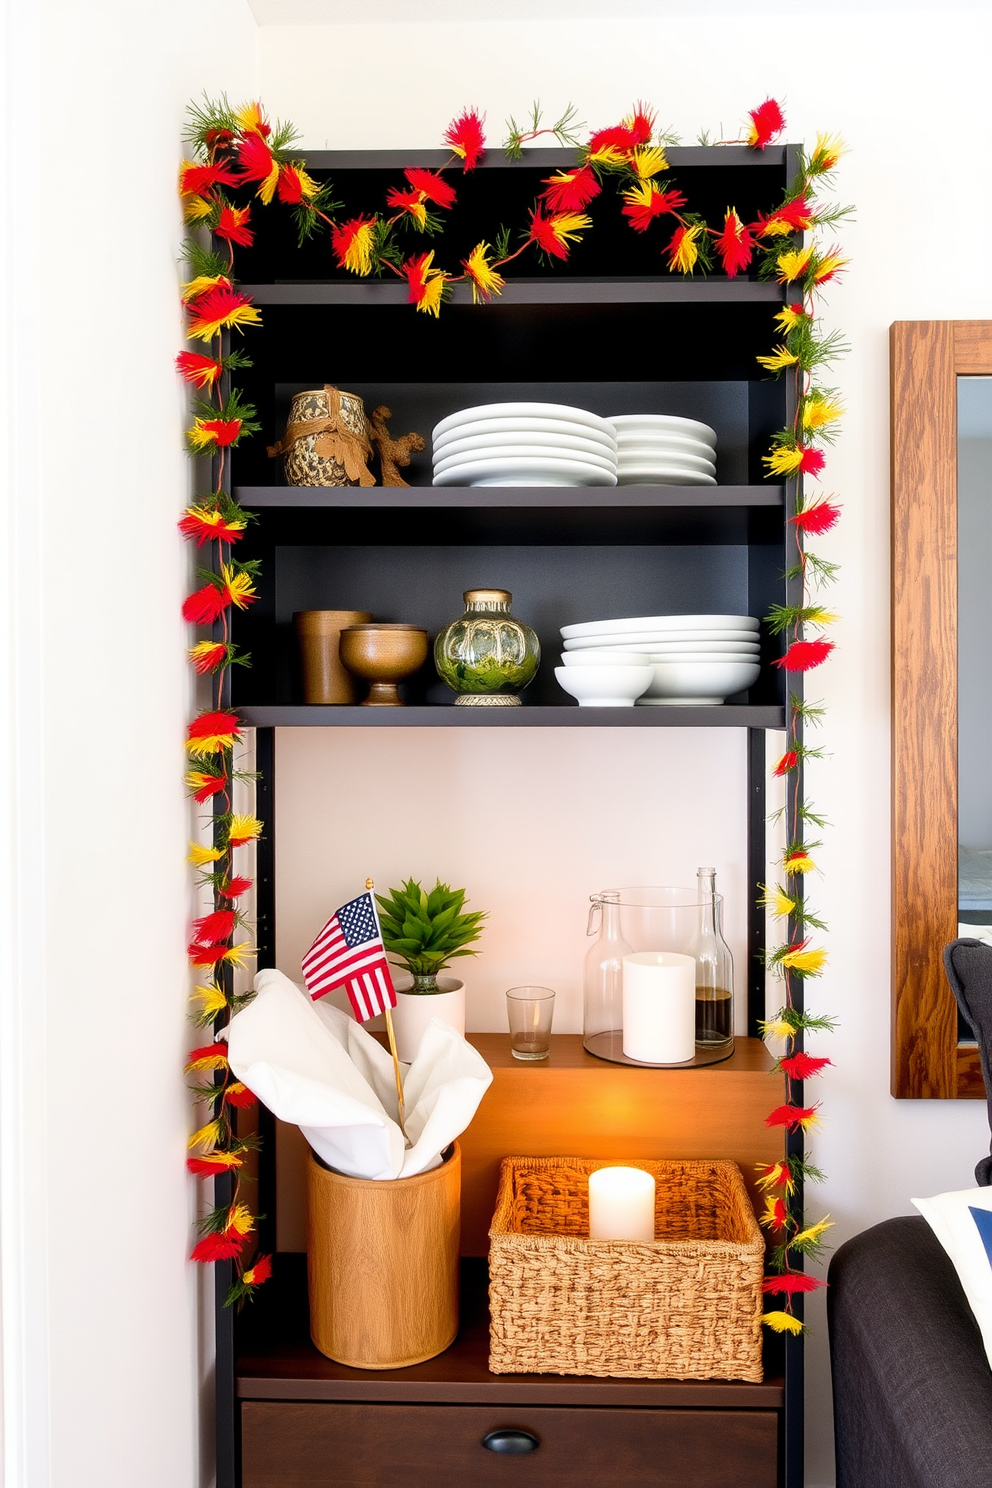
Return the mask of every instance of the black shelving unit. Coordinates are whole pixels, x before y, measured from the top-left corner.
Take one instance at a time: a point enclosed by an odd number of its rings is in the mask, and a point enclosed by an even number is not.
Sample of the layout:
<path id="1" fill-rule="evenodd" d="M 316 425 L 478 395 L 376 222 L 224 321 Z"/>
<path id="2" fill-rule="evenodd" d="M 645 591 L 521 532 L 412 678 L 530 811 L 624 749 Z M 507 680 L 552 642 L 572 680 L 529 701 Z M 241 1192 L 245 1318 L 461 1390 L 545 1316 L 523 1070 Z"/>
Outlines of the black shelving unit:
<path id="1" fill-rule="evenodd" d="M 596 229 L 555 270 L 512 277 L 499 300 L 478 307 L 460 285 L 438 319 L 414 312 L 398 280 L 359 281 L 335 268 L 326 237 L 298 248 L 289 214 L 257 215 L 256 245 L 238 255 L 242 286 L 263 310 L 263 325 L 244 341 L 254 365 L 237 380 L 259 411 L 262 432 L 233 452 L 234 495 L 255 516 L 237 555 L 262 560 L 258 601 L 235 619 L 234 640 L 252 653 L 252 669 L 233 669 L 231 702 L 258 733 L 259 756 L 272 762 L 275 727 L 735 727 L 749 730 L 748 872 L 752 890 L 746 980 L 751 1035 L 764 1008 L 764 916 L 756 906 L 764 865 L 765 730 L 784 728 L 787 693 L 778 640 L 762 631 L 762 676 L 750 691 L 720 707 L 580 709 L 557 687 L 553 675 L 561 625 L 602 616 L 688 612 L 766 614 L 770 604 L 786 602 L 786 533 L 795 491 L 764 478 L 769 435 L 792 420 L 788 384 L 766 379 L 754 359 L 770 349 L 782 287 L 753 277 L 674 280 L 662 266 L 659 237 L 633 234 L 606 199 L 595 203 Z M 506 400 L 565 402 L 601 414 L 667 411 L 703 420 L 718 431 L 717 487 L 531 488 L 438 488 L 431 486 L 430 431 L 442 417 L 468 405 Z M 520 709 L 460 709 L 429 667 L 409 683 L 405 709 L 304 706 L 296 664 L 292 612 L 310 608 L 356 608 L 437 630 L 458 612 L 462 588 L 495 583 L 514 592 L 514 610 L 538 629 L 545 660 Z M 428 448 L 408 469 L 408 488 L 290 489 L 265 449 L 281 436 L 292 395 L 326 381 L 360 394 L 368 408 L 388 404 L 394 433 L 422 432 Z M 793 149 L 697 148 L 670 150 L 671 172 L 692 206 L 715 222 L 732 202 L 747 220 L 773 207 L 796 168 Z M 548 173 L 574 164 L 571 151 L 536 150 L 516 165 L 494 157 L 456 182 L 460 199 L 438 259 L 453 265 L 502 221 L 520 223 Z M 306 163 L 311 175 L 333 177 L 350 215 L 378 209 L 405 166 L 441 167 L 445 153 L 311 152 Z M 802 1488 L 801 1343 L 784 1341 L 778 1488 Z M 238 1488 L 240 1474 L 235 1392 L 219 1378 L 220 1488 Z M 274 888 L 271 844 L 259 878 L 260 966 L 274 964 Z M 271 825 L 276 807 L 270 773 L 262 813 Z M 217 1354 L 225 1369 L 238 1349 L 228 1334 Z M 274 1193 L 269 1141 L 260 1185 Z M 217 1314 L 220 1332 L 234 1327 L 231 1314 Z"/>

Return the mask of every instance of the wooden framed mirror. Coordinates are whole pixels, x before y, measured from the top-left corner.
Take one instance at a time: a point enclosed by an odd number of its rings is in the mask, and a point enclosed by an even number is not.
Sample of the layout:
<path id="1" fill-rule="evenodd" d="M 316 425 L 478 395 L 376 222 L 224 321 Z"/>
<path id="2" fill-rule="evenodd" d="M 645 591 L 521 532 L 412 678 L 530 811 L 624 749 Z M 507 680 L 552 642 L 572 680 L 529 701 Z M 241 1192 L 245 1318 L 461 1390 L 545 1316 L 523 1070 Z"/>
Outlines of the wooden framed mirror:
<path id="1" fill-rule="evenodd" d="M 892 415 L 893 987 L 892 1092 L 897 1098 L 981 1098 L 985 1096 L 977 1048 L 959 1019 L 942 967 L 942 948 L 958 935 L 961 922 L 992 930 L 992 322 L 898 322 L 891 328 L 891 387 Z"/>

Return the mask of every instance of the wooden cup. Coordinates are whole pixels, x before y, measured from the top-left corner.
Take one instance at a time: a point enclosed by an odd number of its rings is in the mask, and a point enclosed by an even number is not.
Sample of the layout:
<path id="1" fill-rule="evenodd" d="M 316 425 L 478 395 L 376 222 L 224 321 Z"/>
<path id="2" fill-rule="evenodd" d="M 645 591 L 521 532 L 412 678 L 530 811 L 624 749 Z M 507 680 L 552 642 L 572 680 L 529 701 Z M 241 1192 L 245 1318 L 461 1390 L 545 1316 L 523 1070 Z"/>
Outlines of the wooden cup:
<path id="1" fill-rule="evenodd" d="M 324 1355 L 350 1367 L 374 1370 L 396 1369 L 422 1362 L 448 1349 L 457 1334 L 461 1151 L 456 1141 L 439 1168 L 404 1179 L 381 1181 L 349 1177 L 329 1169 L 310 1152 L 308 1167 L 308 1267 L 311 1337 Z"/>
<path id="2" fill-rule="evenodd" d="M 301 657 L 304 700 L 305 704 L 354 704 L 356 700 L 352 676 L 342 664 L 339 653 L 340 633 L 344 628 L 373 620 L 371 613 L 346 610 L 310 610 L 294 613 L 293 618 Z"/>

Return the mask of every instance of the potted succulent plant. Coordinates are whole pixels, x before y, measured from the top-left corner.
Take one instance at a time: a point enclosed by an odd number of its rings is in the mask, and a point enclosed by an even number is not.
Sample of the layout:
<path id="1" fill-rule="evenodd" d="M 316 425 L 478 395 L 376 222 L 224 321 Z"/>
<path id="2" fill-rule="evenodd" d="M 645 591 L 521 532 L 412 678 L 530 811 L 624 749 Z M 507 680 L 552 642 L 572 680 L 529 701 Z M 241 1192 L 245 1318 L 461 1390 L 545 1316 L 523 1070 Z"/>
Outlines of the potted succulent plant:
<path id="1" fill-rule="evenodd" d="M 433 1016 L 443 1019 L 464 1035 L 465 1021 L 464 985 L 459 979 L 437 975 L 455 958 L 478 954 L 467 947 L 479 938 L 485 911 L 464 912 L 465 889 L 453 889 L 438 880 L 430 893 L 411 877 L 399 888 L 390 889 L 388 896 L 376 895 L 384 944 L 391 957 L 406 968 L 410 979 L 396 979 L 397 1001 L 394 1020 L 399 1059 L 410 1063 L 416 1054 L 424 1028 Z"/>

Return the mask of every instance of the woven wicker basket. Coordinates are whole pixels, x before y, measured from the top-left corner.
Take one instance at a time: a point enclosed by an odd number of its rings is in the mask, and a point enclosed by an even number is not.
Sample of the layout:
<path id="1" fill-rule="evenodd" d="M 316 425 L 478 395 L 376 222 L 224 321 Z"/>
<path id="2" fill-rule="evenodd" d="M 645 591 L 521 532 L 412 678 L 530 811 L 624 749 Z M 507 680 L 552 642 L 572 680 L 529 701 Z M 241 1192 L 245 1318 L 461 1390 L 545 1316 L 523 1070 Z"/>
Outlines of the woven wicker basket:
<path id="1" fill-rule="evenodd" d="M 490 1235 L 491 1370 L 495 1373 L 523 1372 L 680 1379 L 734 1379 L 761 1382 L 761 1289 L 765 1247 L 737 1165 L 729 1161 L 631 1161 L 628 1165 L 650 1172 L 656 1179 L 656 1240 L 650 1243 L 588 1240 L 588 1174 L 612 1163 L 571 1158 L 508 1157 L 503 1160 L 497 1204 Z"/>

